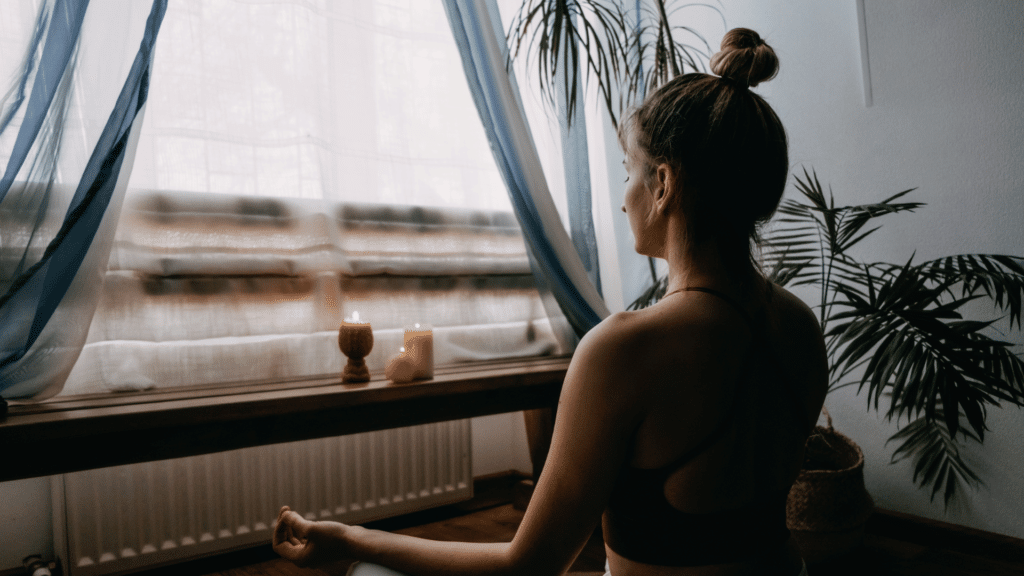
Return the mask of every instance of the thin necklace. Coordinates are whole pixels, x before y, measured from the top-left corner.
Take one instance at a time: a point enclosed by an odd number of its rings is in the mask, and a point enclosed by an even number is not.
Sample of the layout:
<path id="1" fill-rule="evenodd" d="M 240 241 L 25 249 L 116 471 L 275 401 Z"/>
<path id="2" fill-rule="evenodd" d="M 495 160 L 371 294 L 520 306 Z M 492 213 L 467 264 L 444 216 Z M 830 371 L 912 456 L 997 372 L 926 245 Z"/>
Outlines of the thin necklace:
<path id="1" fill-rule="evenodd" d="M 667 293 L 662 296 L 662 299 L 666 298 L 671 295 L 680 292 L 685 291 L 689 291 L 691 287 L 685 287 Z"/>
<path id="2" fill-rule="evenodd" d="M 712 292 L 719 293 L 719 291 L 703 287 L 692 287 L 688 286 L 667 293 L 662 296 L 661 299 L 667 298 L 669 296 L 679 292 L 686 291 L 691 291 Z"/>

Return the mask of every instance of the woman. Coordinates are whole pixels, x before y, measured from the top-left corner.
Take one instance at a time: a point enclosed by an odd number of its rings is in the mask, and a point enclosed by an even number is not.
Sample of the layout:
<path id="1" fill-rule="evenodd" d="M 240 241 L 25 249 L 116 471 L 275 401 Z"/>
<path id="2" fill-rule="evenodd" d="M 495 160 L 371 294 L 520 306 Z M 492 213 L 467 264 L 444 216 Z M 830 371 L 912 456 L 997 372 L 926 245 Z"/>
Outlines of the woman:
<path id="1" fill-rule="evenodd" d="M 785 497 L 801 466 L 804 443 L 822 406 L 827 386 L 825 343 L 812 311 L 796 297 L 764 279 L 751 255 L 751 242 L 779 204 L 788 172 L 787 141 L 781 122 L 765 101 L 749 90 L 778 71 L 776 55 L 752 30 L 730 30 L 710 65 L 716 75 L 692 74 L 677 77 L 646 99 L 619 130 L 629 179 L 624 203 L 639 254 L 666 259 L 669 265 L 667 294 L 652 308 L 612 315 L 583 337 L 570 364 L 562 390 L 551 449 L 524 519 L 512 543 L 484 544 L 437 542 L 327 522 L 310 522 L 284 507 L 273 539 L 278 553 L 301 564 L 316 564 L 340 558 L 357 558 L 410 574 L 561 574 L 567 570 L 596 526 L 602 521 L 610 573 L 615 576 L 806 575 L 806 570 L 785 526 Z M 357 563 L 353 575 L 395 574 L 374 564 Z"/>

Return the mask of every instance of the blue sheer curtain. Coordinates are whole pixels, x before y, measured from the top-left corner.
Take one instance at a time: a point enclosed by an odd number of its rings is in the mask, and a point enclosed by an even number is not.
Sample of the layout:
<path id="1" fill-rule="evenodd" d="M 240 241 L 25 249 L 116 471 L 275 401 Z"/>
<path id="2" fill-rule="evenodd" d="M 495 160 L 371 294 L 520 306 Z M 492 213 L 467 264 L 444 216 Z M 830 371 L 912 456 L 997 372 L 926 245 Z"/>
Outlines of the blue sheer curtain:
<path id="1" fill-rule="evenodd" d="M 599 294 L 603 297 L 592 206 L 590 167 L 587 143 L 587 130 L 582 106 L 575 107 L 570 120 L 565 109 L 565 88 L 564 83 L 559 86 L 560 93 L 558 98 L 560 131 L 571 237 L 576 250 L 591 280 Z M 578 86 L 582 83 L 577 69 L 577 78 Z"/>
<path id="2" fill-rule="evenodd" d="M 88 91 L 112 71 L 123 69 L 115 50 L 111 57 L 101 53 L 119 38 L 137 37 L 137 32 L 123 30 L 142 3 L 100 4 L 95 11 L 86 0 L 47 0 L 42 2 L 20 71 L 3 101 L 0 132 L 5 168 L 0 184 L 0 394 L 4 398 L 45 398 L 59 392 L 86 339 L 110 245 L 131 167 L 147 94 L 153 49 L 166 7 L 166 0 L 153 0 L 146 16 L 138 48 L 130 62 L 119 92 L 116 85 Z M 93 32 L 86 38 L 82 35 L 87 22 Z M 104 45 L 96 49 L 82 44 L 86 41 Z"/>
<path id="3" fill-rule="evenodd" d="M 583 122 L 577 119 L 573 126 L 575 142 L 563 142 L 563 160 L 566 166 L 571 226 L 579 231 L 576 237 L 591 265 L 587 267 L 561 223 L 547 187 L 515 82 L 505 67 L 507 49 L 496 5 L 492 2 L 480 2 L 473 0 L 445 0 L 444 4 L 462 59 L 468 82 L 492 149 L 525 237 L 538 286 L 546 303 L 553 299 L 569 324 L 561 334 L 567 338 L 579 338 L 610 313 L 596 285 L 599 281 L 592 221 L 590 217 L 589 180 L 579 176 L 587 157 L 578 149 L 580 137 L 585 151 L 585 135 L 582 131 Z M 589 219 L 589 247 L 586 223 Z"/>

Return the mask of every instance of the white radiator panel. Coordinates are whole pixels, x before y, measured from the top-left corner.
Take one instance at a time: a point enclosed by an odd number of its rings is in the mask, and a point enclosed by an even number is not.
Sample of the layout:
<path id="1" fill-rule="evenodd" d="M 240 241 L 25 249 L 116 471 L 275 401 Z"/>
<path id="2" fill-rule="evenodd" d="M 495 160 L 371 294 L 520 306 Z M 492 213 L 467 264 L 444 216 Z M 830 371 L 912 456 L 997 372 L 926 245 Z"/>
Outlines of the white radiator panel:
<path id="1" fill-rule="evenodd" d="M 251 448 L 222 453 L 79 472 L 54 478 L 55 546 L 71 576 L 86 576 L 129 572 L 269 541 L 279 507 L 286 504 L 307 517 L 357 524 L 472 498 L 470 420 L 461 420 L 346 436 Z"/>

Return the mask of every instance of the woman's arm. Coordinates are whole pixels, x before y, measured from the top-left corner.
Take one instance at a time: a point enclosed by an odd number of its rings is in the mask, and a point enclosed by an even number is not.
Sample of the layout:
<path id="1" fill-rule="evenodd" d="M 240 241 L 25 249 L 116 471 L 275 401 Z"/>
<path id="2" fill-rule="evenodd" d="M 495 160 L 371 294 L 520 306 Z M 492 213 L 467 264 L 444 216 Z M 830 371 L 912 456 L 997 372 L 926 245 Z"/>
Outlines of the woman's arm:
<path id="1" fill-rule="evenodd" d="M 286 506 L 281 509 L 273 540 L 275 551 L 300 566 L 318 566 L 344 559 L 359 559 L 390 567 L 412 574 L 500 574 L 510 573 L 505 566 L 510 543 L 472 543 L 436 541 L 333 522 L 319 522 L 306 520 Z"/>
<path id="2" fill-rule="evenodd" d="M 646 346 L 626 315 L 616 314 L 592 329 L 579 343 L 565 379 L 559 401 L 551 449 L 526 513 L 513 542 L 492 544 L 440 542 L 328 522 L 310 522 L 283 508 L 275 538 L 275 549 L 283 556 L 306 566 L 347 557 L 370 561 L 413 575 L 554 575 L 566 572 L 597 526 L 619 472 L 626 460 L 631 439 L 642 418 L 641 384 L 648 377 L 641 359 Z"/>

